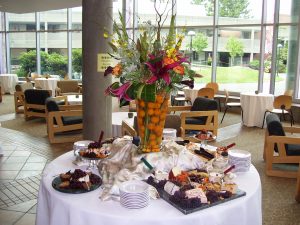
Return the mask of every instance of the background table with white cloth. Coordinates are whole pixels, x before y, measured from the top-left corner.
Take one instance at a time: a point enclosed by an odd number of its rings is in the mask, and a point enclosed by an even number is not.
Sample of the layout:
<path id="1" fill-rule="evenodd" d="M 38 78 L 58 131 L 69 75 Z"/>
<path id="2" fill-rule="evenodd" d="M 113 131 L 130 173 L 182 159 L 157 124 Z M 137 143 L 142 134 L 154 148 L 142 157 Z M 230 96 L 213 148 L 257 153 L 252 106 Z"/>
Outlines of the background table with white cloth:
<path id="1" fill-rule="evenodd" d="M 17 85 L 18 83 L 18 76 L 15 74 L 0 74 L 0 76 L 1 90 L 2 94 L 7 93 L 14 94 L 15 90 L 16 83 Z"/>
<path id="2" fill-rule="evenodd" d="M 198 97 L 198 92 L 200 89 L 201 88 L 196 88 L 192 89 L 188 88 L 183 88 L 183 91 L 185 95 L 185 98 L 190 99 L 193 104 L 194 100 Z"/>
<path id="3" fill-rule="evenodd" d="M 240 96 L 241 106 L 243 110 L 243 121 L 244 125 L 251 127 L 255 126 L 257 127 L 261 127 L 263 123 L 263 118 L 264 114 L 267 109 L 273 109 L 274 95 L 270 94 L 262 93 L 257 94 L 253 93 L 241 93 Z"/>
<path id="4" fill-rule="evenodd" d="M 66 95 L 67 99 L 69 105 L 82 105 L 82 96 L 81 94 L 79 95 Z"/>
<path id="5" fill-rule="evenodd" d="M 252 165 L 249 172 L 237 174 L 236 182 L 240 188 L 246 192 L 246 196 L 236 199 L 199 211 L 185 215 L 165 201 L 161 199 L 155 200 L 150 200 L 149 206 L 142 209 L 134 210 L 125 208 L 117 201 L 101 201 L 99 198 L 101 192 L 101 188 L 95 190 L 84 194 L 68 194 L 59 192 L 54 189 L 51 184 L 54 177 L 63 172 L 77 168 L 72 162 L 74 158 L 73 150 L 59 157 L 47 165 L 42 176 L 39 192 L 36 222 L 36 225 L 94 225 L 142 225 L 151 225 L 155 224 L 166 225 L 196 225 L 254 225 L 262 225 L 261 196 L 261 184 L 259 175 L 256 169 Z M 84 165 L 81 169 L 86 169 Z"/>
<path id="6" fill-rule="evenodd" d="M 35 87 L 38 88 L 45 90 L 51 90 L 52 92 L 52 96 L 55 96 L 55 90 L 57 86 L 57 81 L 60 79 L 56 78 L 37 78 L 33 81 L 35 82 Z"/>
<path id="7" fill-rule="evenodd" d="M 112 115 L 112 136 L 114 137 L 118 137 L 122 136 L 122 122 L 123 120 L 127 122 L 127 123 L 133 127 L 134 122 L 134 116 L 136 116 L 136 114 L 134 111 L 132 119 L 128 117 L 128 112 L 113 112 Z"/>

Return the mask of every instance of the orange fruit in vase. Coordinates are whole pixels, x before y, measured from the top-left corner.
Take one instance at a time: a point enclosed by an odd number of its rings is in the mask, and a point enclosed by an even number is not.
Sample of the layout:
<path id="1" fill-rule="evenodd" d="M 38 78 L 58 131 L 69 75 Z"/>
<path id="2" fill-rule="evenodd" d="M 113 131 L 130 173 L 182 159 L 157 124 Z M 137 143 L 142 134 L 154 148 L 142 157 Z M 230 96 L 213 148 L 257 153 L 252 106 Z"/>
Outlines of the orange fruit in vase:
<path id="1" fill-rule="evenodd" d="M 139 117 L 145 117 L 145 111 L 143 110 L 139 110 L 138 115 L 139 113 Z"/>
<path id="2" fill-rule="evenodd" d="M 158 117 L 152 116 L 154 117 L 150 117 L 152 118 L 150 119 L 152 123 L 153 123 L 155 124 L 159 122 L 159 117 Z"/>
<path id="3" fill-rule="evenodd" d="M 147 105 L 148 109 L 153 109 L 155 107 L 155 103 L 151 102 L 148 102 Z"/>
<path id="4" fill-rule="evenodd" d="M 158 95 L 156 98 L 156 102 L 161 104 L 162 103 L 164 102 L 164 98 L 162 96 Z"/>
<path id="5" fill-rule="evenodd" d="M 153 140 L 149 142 L 150 147 L 151 146 L 155 146 L 156 144 L 156 140 Z"/>
<path id="6" fill-rule="evenodd" d="M 159 109 L 161 108 L 161 104 L 157 103 L 156 102 L 154 108 Z"/>
<path id="7" fill-rule="evenodd" d="M 140 126 L 139 129 L 139 131 L 144 133 L 145 131 L 145 127 L 144 126 Z"/>
<path id="8" fill-rule="evenodd" d="M 162 121 L 166 119 L 166 114 L 164 113 L 160 115 L 160 121 Z"/>
<path id="9" fill-rule="evenodd" d="M 158 148 L 152 148 L 152 152 L 159 152 L 161 150 Z"/>
<path id="10" fill-rule="evenodd" d="M 157 116 L 161 114 L 160 110 L 159 109 L 155 109 L 154 114 L 155 115 Z"/>
<path id="11" fill-rule="evenodd" d="M 155 126 L 153 123 L 149 123 L 147 126 L 147 128 L 150 130 L 152 130 L 156 127 Z"/>
<path id="12" fill-rule="evenodd" d="M 148 113 L 149 116 L 152 116 L 154 114 L 154 110 L 152 109 L 148 109 L 147 113 Z"/>
<path id="13" fill-rule="evenodd" d="M 156 135 L 152 133 L 149 135 L 149 140 L 155 140 L 156 139 Z"/>
<path id="14" fill-rule="evenodd" d="M 145 102 L 143 100 L 139 100 L 139 106 L 143 108 L 144 106 L 145 108 Z"/>

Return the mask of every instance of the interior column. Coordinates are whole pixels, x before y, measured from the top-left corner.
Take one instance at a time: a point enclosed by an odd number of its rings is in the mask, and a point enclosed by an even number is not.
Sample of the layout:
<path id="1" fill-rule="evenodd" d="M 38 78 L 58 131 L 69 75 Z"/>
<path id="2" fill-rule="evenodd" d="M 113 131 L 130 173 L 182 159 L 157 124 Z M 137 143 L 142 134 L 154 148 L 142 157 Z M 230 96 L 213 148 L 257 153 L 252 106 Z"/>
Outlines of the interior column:
<path id="1" fill-rule="evenodd" d="M 98 54 L 104 54 L 110 51 L 106 38 L 105 40 L 103 36 L 104 30 L 105 27 L 111 34 L 113 13 L 112 12 L 112 0 L 84 0 L 82 3 L 82 33 L 83 67 L 83 79 L 82 77 L 83 85 L 83 138 L 87 140 L 98 140 L 99 135 L 101 130 L 103 130 L 105 137 L 110 137 L 112 128 L 111 119 L 112 108 L 111 97 L 105 96 L 104 93 L 105 89 L 111 84 L 111 76 L 105 77 L 102 69 L 99 68 Z"/>

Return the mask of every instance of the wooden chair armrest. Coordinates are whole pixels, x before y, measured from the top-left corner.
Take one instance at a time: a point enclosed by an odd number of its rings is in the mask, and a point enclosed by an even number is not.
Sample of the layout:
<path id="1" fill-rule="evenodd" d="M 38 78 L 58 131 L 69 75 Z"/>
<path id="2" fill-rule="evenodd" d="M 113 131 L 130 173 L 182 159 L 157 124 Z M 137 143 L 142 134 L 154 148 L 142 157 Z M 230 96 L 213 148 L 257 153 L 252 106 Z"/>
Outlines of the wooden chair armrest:
<path id="1" fill-rule="evenodd" d="M 53 99 L 55 101 L 64 101 L 66 106 L 67 102 L 67 96 L 58 96 L 50 98 Z"/>
<path id="2" fill-rule="evenodd" d="M 82 116 L 82 110 L 72 110 L 68 111 L 55 111 L 49 112 L 48 117 L 49 118 L 54 118 L 61 117 L 66 116 L 64 117 L 75 116 Z"/>
<path id="3" fill-rule="evenodd" d="M 285 132 L 296 133 L 300 133 L 300 127 L 283 127 L 283 128 Z"/>
<path id="4" fill-rule="evenodd" d="M 192 106 L 168 106 L 168 112 L 177 111 L 190 111 Z"/>
<path id="5" fill-rule="evenodd" d="M 281 144 L 299 144 L 300 146 L 300 137 L 296 137 L 282 136 L 268 136 L 267 138 L 267 142 L 271 144 L 276 144 L 274 143 Z"/>
<path id="6" fill-rule="evenodd" d="M 179 115 L 182 117 L 193 117 L 208 116 L 217 116 L 217 114 L 218 112 L 214 110 L 212 111 L 197 111 L 183 112 Z"/>
<path id="7" fill-rule="evenodd" d="M 59 105 L 59 110 L 62 111 L 79 110 L 82 110 L 82 105 Z"/>
<path id="8" fill-rule="evenodd" d="M 125 121 L 122 121 L 122 135 L 126 135 L 137 136 L 137 131 L 130 125 Z"/>

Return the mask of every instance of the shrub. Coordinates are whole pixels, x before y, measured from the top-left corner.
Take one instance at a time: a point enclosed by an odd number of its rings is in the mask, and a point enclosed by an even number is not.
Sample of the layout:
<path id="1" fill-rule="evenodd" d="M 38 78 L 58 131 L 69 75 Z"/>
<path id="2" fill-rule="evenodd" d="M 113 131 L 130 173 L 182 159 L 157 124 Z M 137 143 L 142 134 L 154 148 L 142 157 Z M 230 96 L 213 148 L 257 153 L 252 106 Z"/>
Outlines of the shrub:
<path id="1" fill-rule="evenodd" d="M 259 70 L 259 60 L 254 60 L 250 62 L 249 67 L 256 70 Z"/>

